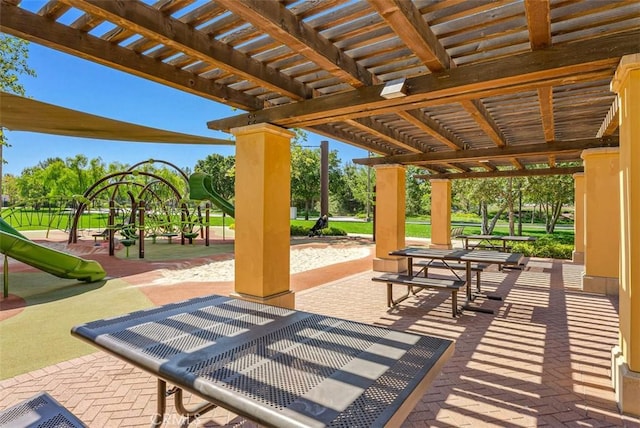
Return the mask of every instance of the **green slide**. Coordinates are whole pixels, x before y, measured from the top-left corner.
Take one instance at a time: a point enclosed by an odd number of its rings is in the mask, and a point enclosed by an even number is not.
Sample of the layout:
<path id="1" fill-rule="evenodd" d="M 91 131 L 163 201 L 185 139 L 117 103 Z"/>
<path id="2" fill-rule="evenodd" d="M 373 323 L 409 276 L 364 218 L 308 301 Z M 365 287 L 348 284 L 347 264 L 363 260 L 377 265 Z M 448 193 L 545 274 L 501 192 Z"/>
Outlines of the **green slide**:
<path id="1" fill-rule="evenodd" d="M 2 219 L 0 217 L 0 252 L 14 259 L 46 272 L 62 278 L 67 278 L 90 282 L 101 280 L 106 276 L 106 272 L 98 262 L 84 259 L 62 252 L 40 245 L 30 240 L 16 230 Z"/>
<path id="2" fill-rule="evenodd" d="M 218 207 L 226 214 L 235 218 L 235 209 L 233 205 L 224 199 L 214 190 L 211 182 L 212 178 L 207 174 L 196 172 L 189 177 L 190 199 L 195 200 L 209 200 Z"/>

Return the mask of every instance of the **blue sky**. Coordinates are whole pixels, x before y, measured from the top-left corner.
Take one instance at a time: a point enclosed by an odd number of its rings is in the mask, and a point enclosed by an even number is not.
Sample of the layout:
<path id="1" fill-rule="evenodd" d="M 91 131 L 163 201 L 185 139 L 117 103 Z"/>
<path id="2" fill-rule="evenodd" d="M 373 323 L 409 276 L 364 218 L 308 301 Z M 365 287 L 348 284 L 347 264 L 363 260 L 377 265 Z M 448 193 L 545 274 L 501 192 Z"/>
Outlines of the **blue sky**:
<path id="1" fill-rule="evenodd" d="M 37 77 L 23 76 L 21 80 L 28 96 L 36 100 L 109 118 L 172 131 L 226 139 L 233 138 L 230 134 L 212 131 L 206 127 L 207 121 L 242 113 L 221 104 L 70 55 L 31 43 L 28 64 L 37 73 Z M 50 157 L 68 158 L 81 153 L 91 159 L 99 157 L 107 164 L 114 161 L 131 164 L 152 158 L 171 162 L 182 168 L 193 168 L 197 160 L 215 152 L 225 156 L 235 154 L 234 146 L 212 146 L 135 143 L 66 137 L 35 133 L 6 131 L 10 147 L 5 147 L 3 155 L 7 163 L 3 167 L 3 174 L 19 175 L 24 168 L 33 166 Z M 323 139 L 329 141 L 329 150 L 338 150 L 343 164 L 368 155 L 366 151 L 309 132 L 307 145 L 318 146 Z"/>

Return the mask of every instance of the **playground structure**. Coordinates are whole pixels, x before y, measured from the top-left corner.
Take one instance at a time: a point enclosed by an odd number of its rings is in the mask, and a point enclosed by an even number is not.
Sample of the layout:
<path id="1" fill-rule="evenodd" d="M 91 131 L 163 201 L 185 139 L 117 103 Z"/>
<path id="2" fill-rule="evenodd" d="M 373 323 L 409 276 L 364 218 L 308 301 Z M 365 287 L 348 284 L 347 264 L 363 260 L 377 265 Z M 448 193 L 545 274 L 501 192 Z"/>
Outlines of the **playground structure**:
<path id="1" fill-rule="evenodd" d="M 78 202 L 69 231 L 69 243 L 78 242 L 78 226 L 83 213 L 92 207 L 101 206 L 106 202 L 108 215 L 102 232 L 94 234 L 94 238 L 102 235 L 109 243 L 109 255 L 115 255 L 115 232 L 119 233 L 122 238 L 120 242 L 127 247 L 138 242 L 139 258 L 144 258 L 145 237 L 151 238 L 154 243 L 157 237 L 167 238 L 171 242 L 172 237 L 179 237 L 183 246 L 187 239 L 191 244 L 198 235 L 204 238 L 205 247 L 209 245 L 210 239 L 209 221 L 210 215 L 210 202 L 219 207 L 225 214 L 233 217 L 235 213 L 234 207 L 216 193 L 211 184 L 211 177 L 202 173 L 193 173 L 190 178 L 181 170 L 169 162 L 150 159 L 136 164 L 125 171 L 112 173 L 99 180 L 86 190 L 84 194 L 76 198 Z M 157 173 L 146 171 L 144 166 L 156 162 L 160 162 L 174 169 L 182 180 L 178 183 L 174 183 Z M 202 204 L 205 200 L 204 215 Z"/>
<path id="2" fill-rule="evenodd" d="M 59 277 L 74 279 L 87 282 L 95 282 L 104 278 L 107 274 L 98 262 L 84 259 L 40 245 L 30 240 L 0 218 L 0 252 L 4 255 L 3 276 L 3 297 L 8 297 L 9 280 L 8 263 L 7 257 L 9 257 Z"/>
<path id="3" fill-rule="evenodd" d="M 154 242 L 157 237 L 165 237 L 170 242 L 173 237 L 180 237 L 182 245 L 198 236 L 204 237 L 205 246 L 209 246 L 209 224 L 211 203 L 220 208 L 225 215 L 235 216 L 234 206 L 224 199 L 213 189 L 211 177 L 202 173 L 194 173 L 190 177 L 170 162 L 150 160 L 135 164 L 125 171 L 108 174 L 88 188 L 83 195 L 43 200 L 31 204 L 38 209 L 28 210 L 25 204 L 2 210 L 2 216 L 21 226 L 45 225 L 48 233 L 52 229 L 69 230 L 68 243 L 77 243 L 83 213 L 89 213 L 93 210 L 104 214 L 103 222 L 96 225 L 103 232 L 93 233 L 94 240 L 103 236 L 109 243 L 109 253 L 112 257 L 115 252 L 115 234 L 120 233 L 120 241 L 126 248 L 138 242 L 139 258 L 144 258 L 144 245 L 146 236 Z M 100 281 L 107 274 L 98 262 L 87 260 L 37 244 L 24 236 L 0 217 L 0 251 L 4 256 L 3 279 L 3 295 L 7 298 L 9 284 L 8 257 L 59 277 L 91 282 Z M 156 173 L 145 170 L 145 166 L 158 161 L 174 168 L 181 179 L 179 183 L 172 183 L 171 180 Z M 90 214 L 88 228 L 93 230 Z M 203 216 L 202 207 L 205 202 Z"/>

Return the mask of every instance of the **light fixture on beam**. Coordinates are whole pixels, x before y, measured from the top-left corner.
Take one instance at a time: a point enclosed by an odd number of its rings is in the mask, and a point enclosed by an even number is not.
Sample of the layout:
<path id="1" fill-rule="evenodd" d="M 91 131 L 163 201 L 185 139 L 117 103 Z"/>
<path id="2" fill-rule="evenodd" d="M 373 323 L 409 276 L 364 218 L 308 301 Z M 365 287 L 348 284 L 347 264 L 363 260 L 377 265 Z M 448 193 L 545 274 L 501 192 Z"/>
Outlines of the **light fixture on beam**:
<path id="1" fill-rule="evenodd" d="M 392 99 L 406 96 L 406 78 L 401 78 L 386 82 L 384 87 L 380 94 L 380 96 L 386 99 Z"/>

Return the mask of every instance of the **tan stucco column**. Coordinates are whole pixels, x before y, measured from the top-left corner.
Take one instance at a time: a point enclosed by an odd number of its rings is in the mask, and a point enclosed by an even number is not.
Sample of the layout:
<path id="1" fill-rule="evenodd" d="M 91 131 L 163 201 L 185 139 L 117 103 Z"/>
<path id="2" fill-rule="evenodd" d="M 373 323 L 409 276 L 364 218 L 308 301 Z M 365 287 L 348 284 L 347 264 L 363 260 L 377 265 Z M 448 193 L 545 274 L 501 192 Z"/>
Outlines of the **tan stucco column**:
<path id="1" fill-rule="evenodd" d="M 295 308 L 294 294 L 290 289 L 290 140 L 294 133 L 269 124 L 258 124 L 230 130 L 236 137 L 235 206 L 235 286 L 234 297 L 290 308 Z"/>
<path id="2" fill-rule="evenodd" d="M 640 416 L 640 53 L 623 57 L 611 85 L 612 91 L 618 93 L 620 157 L 620 194 L 621 226 L 619 312 L 619 345 L 612 349 L 612 381 L 618 405 L 623 413 Z"/>
<path id="3" fill-rule="evenodd" d="M 580 264 L 584 263 L 584 202 L 585 198 L 584 173 L 577 173 L 573 175 L 574 181 L 574 250 L 572 254 L 572 262 Z"/>
<path id="4" fill-rule="evenodd" d="M 396 272 L 402 272 L 407 270 L 407 258 L 390 256 L 388 252 L 405 247 L 405 219 L 406 203 L 405 199 L 406 187 L 405 177 L 406 171 L 402 165 L 377 165 L 376 170 L 376 189 L 375 222 L 376 250 L 373 266 L 373 271 Z"/>
<path id="5" fill-rule="evenodd" d="M 447 179 L 434 179 L 429 181 L 431 182 L 431 242 L 430 247 L 435 248 L 449 249 L 452 248 L 451 241 L 451 181 Z"/>
<path id="6" fill-rule="evenodd" d="M 582 291 L 610 295 L 617 295 L 619 282 L 620 225 L 619 172 L 619 148 L 597 148 L 584 150 L 581 157 L 584 161 L 585 185 L 585 254 L 584 259 L 585 269 L 582 280 Z"/>

